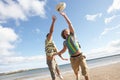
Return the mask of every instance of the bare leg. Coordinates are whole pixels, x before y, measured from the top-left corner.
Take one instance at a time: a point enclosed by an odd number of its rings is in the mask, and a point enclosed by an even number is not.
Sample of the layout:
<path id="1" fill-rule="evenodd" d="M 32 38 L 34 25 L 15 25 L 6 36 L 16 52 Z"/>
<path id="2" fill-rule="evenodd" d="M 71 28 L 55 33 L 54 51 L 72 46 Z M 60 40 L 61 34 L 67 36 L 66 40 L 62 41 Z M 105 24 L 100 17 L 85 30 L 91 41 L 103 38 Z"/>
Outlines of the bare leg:
<path id="1" fill-rule="evenodd" d="M 59 76 L 60 74 L 60 72 L 58 68 L 56 66 L 56 71 Z"/>
<path id="2" fill-rule="evenodd" d="M 63 80 L 63 78 L 61 74 L 60 75 L 60 71 L 57 64 L 56 66 L 56 70 L 58 77 L 62 80 Z"/>
<path id="3" fill-rule="evenodd" d="M 75 72 L 76 78 L 76 80 L 78 80 L 78 72 Z"/>

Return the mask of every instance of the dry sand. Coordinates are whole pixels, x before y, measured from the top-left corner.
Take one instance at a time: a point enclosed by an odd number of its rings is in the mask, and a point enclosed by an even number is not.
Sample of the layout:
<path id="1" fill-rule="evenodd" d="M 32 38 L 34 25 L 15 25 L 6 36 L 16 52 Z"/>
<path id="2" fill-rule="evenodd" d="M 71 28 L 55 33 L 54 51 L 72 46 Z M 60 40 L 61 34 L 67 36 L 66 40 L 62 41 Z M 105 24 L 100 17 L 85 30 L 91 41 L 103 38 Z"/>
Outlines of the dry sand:
<path id="1" fill-rule="evenodd" d="M 102 66 L 94 68 L 91 68 L 89 71 L 90 80 L 120 80 L 120 63 L 113 63 L 115 64 L 105 65 L 107 66 Z M 73 72 L 67 72 L 63 74 L 62 74 L 64 78 L 64 80 L 75 80 L 75 76 Z M 41 79 L 34 79 L 37 80 L 53 80 L 49 77 Z M 80 79 L 78 80 L 84 80 L 84 79 L 80 72 L 78 73 L 80 73 L 79 77 Z M 59 80 L 58 78 L 57 80 Z"/>

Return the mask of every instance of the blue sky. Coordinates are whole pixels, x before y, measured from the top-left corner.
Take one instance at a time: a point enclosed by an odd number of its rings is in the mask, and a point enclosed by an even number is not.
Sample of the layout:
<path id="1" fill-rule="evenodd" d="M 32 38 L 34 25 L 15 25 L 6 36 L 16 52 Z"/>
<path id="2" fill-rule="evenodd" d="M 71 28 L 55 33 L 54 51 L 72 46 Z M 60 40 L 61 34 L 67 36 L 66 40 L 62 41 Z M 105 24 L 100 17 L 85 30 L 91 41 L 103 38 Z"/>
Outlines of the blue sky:
<path id="1" fill-rule="evenodd" d="M 82 47 L 82 50 L 87 57 L 87 59 L 98 57 L 107 56 L 107 55 L 120 54 L 120 0 L 99 0 L 101 1 L 95 0 L 0 0 L 0 72 L 14 71 L 15 70 L 26 69 L 43 67 L 47 67 L 46 62 L 44 46 L 45 38 L 46 35 L 49 31 L 50 26 L 52 21 L 51 17 L 53 16 L 51 15 L 56 15 L 57 19 L 53 35 L 53 39 L 56 44 L 58 48 L 58 50 L 62 49 L 64 40 L 61 37 L 61 32 L 63 29 L 68 27 L 68 26 L 63 17 L 55 10 L 55 6 L 60 2 L 65 2 L 66 4 L 66 9 L 64 10 L 70 19 L 74 27 L 78 41 L 79 41 Z M 63 61 L 58 57 L 56 57 L 57 59 L 58 64 L 62 64 L 69 63 L 69 61 Z M 63 54 L 64 57 L 69 58 L 69 56 L 67 52 Z"/>

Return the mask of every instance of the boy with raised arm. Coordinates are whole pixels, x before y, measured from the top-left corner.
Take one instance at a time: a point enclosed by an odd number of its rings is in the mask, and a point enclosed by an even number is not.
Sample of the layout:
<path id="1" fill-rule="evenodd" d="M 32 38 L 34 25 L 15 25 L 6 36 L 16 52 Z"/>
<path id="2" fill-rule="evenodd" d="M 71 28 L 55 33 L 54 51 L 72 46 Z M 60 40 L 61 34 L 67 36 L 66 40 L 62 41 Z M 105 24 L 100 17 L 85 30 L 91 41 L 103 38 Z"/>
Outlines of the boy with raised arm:
<path id="1" fill-rule="evenodd" d="M 49 68 L 51 74 L 52 80 L 56 80 L 56 75 L 62 80 L 63 80 L 63 78 L 61 74 L 60 75 L 60 71 L 56 62 L 55 58 L 56 57 L 52 55 L 55 54 L 57 51 L 57 49 L 52 39 L 52 37 L 54 29 L 54 24 L 56 20 L 56 16 L 52 16 L 52 22 L 49 33 L 46 35 L 45 46 L 46 58 L 47 64 Z M 68 59 L 64 59 L 61 55 L 59 55 L 63 60 L 67 60 Z"/>
<path id="2" fill-rule="evenodd" d="M 68 49 L 69 52 L 71 65 L 74 72 L 76 76 L 76 80 L 78 80 L 78 76 L 79 66 L 81 67 L 82 75 L 84 76 L 85 80 L 89 80 L 87 68 L 86 60 L 85 59 L 85 55 L 84 57 L 81 51 L 81 49 L 77 41 L 76 42 L 75 33 L 73 28 L 73 24 L 72 26 L 71 22 L 67 16 L 64 12 L 60 12 L 60 13 L 65 19 L 68 25 L 68 29 L 64 29 L 61 34 L 62 38 L 66 40 L 63 42 L 63 49 L 59 52 L 53 55 L 61 55 L 62 54 Z"/>

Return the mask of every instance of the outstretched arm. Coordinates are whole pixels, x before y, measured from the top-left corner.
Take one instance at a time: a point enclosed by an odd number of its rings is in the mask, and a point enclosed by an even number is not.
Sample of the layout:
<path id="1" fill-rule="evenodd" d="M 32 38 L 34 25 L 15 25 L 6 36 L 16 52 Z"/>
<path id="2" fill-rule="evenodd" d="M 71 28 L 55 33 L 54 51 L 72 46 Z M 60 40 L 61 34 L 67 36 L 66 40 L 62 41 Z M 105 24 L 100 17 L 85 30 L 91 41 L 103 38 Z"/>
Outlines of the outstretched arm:
<path id="1" fill-rule="evenodd" d="M 57 53 L 54 55 L 58 55 L 62 60 L 69 60 L 66 58 L 62 57 L 62 55 L 61 54 L 65 52 L 66 51 L 66 47 L 65 47 L 59 52 L 61 53 Z M 54 44 L 55 48 L 55 52 L 58 52 L 58 50 Z M 61 52 L 62 50 L 62 53 Z"/>
<path id="2" fill-rule="evenodd" d="M 60 56 L 59 57 L 63 60 L 69 60 L 67 59 L 62 57 L 62 55 L 67 49 L 68 48 L 64 45 L 63 49 L 59 52 L 56 54 Z"/>
<path id="3" fill-rule="evenodd" d="M 54 29 L 54 24 L 56 20 L 56 16 L 52 16 L 52 22 L 49 33 L 48 38 L 48 40 L 51 40 Z"/>
<path id="4" fill-rule="evenodd" d="M 64 45 L 62 50 L 55 55 L 60 55 L 64 53 L 67 49 L 68 48 Z"/>
<path id="5" fill-rule="evenodd" d="M 73 25 L 72 24 L 70 20 L 66 14 L 67 13 L 61 12 L 59 13 L 64 17 L 68 24 L 70 32 L 73 33 L 74 33 Z"/>
<path id="6" fill-rule="evenodd" d="M 64 45 L 63 49 L 57 53 L 53 54 L 53 56 L 58 55 L 59 55 L 60 58 L 64 60 L 65 59 L 61 56 L 67 49 L 68 48 Z"/>
<path id="7" fill-rule="evenodd" d="M 61 53 L 59 56 L 62 60 L 69 60 L 66 58 L 62 57 Z"/>

